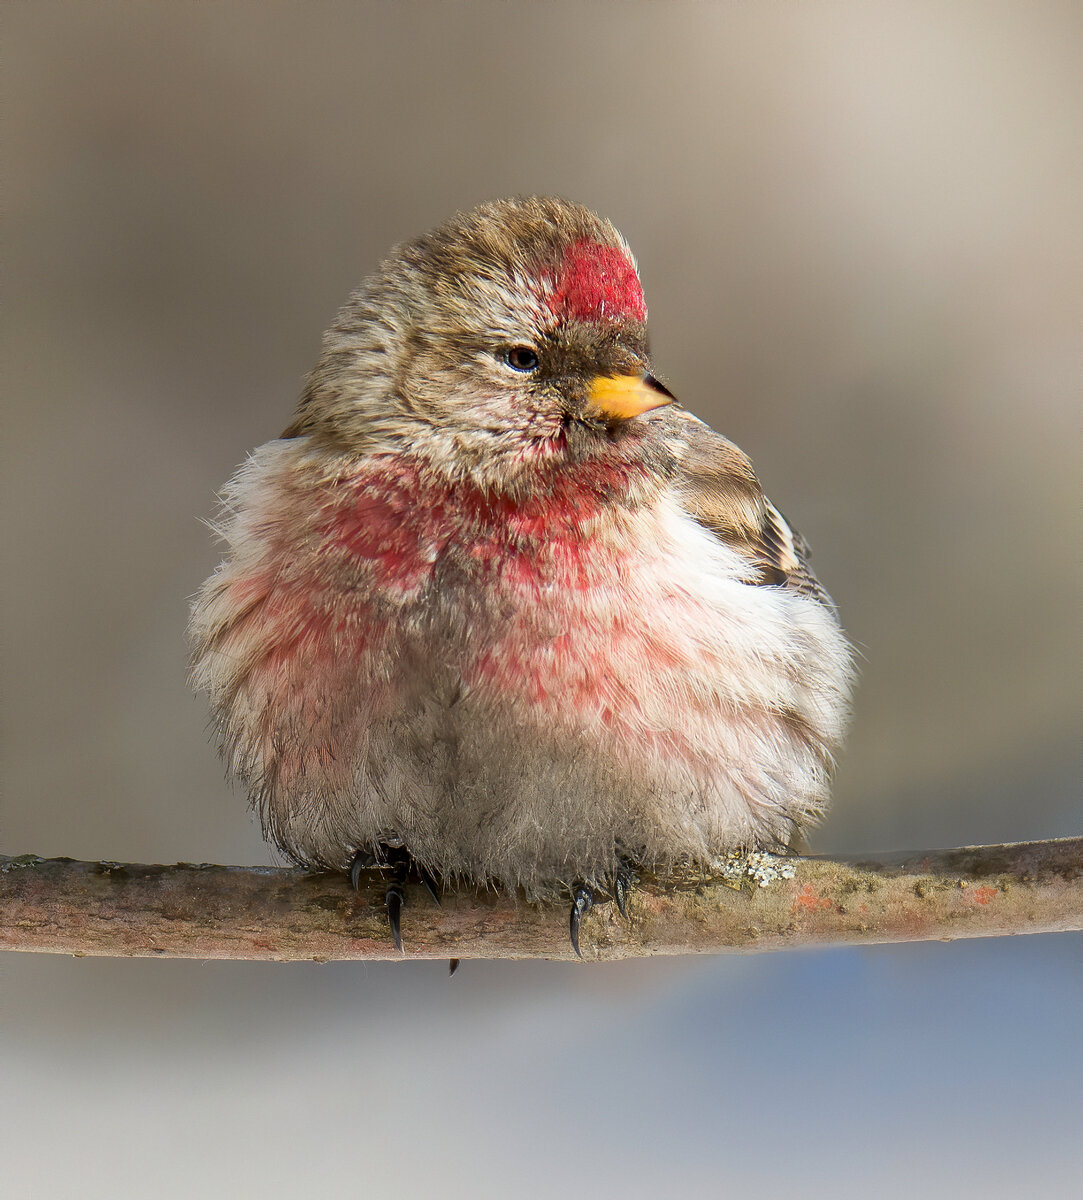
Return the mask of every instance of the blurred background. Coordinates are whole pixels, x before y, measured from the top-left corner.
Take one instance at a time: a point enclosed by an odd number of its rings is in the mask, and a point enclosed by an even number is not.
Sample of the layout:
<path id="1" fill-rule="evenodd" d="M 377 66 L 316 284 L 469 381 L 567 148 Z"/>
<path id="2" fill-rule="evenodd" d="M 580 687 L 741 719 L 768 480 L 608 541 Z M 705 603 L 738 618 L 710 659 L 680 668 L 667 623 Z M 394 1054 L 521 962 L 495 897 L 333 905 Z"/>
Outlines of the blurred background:
<path id="1" fill-rule="evenodd" d="M 770 496 L 812 540 L 818 569 L 864 656 L 855 727 L 817 852 L 867 852 L 1079 834 L 1078 639 L 1081 10 L 1073 2 L 651 3 L 35 3 L 4 4 L 6 273 L 3 851 L 117 860 L 274 862 L 208 743 L 205 703 L 185 688 L 186 603 L 219 554 L 201 520 L 244 453 L 282 430 L 334 310 L 391 244 L 483 199 L 530 191 L 563 194 L 612 217 L 640 259 L 659 371 L 685 403 L 751 453 Z M 1014 1196 L 1078 1183 L 1083 960 L 1079 938 L 1070 936 L 591 966 L 467 962 L 450 983 L 442 963 L 290 965 L 6 956 L 0 978 L 3 1175 L 14 1197 L 106 1197 L 133 1186 L 151 1197 L 406 1193 L 460 1197 L 603 1195 Z"/>

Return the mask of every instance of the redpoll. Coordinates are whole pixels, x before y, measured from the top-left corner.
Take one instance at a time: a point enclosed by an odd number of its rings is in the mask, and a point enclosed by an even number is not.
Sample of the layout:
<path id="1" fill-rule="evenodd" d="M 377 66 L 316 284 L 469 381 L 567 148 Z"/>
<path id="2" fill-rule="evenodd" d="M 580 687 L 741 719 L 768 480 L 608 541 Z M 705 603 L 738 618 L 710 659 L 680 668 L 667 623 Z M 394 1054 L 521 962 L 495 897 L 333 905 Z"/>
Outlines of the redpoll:
<path id="1" fill-rule="evenodd" d="M 611 224 L 579 206 L 549 198 L 488 203 L 396 248 L 335 319 L 288 430 L 254 452 L 226 487 L 220 526 L 228 555 L 195 599 L 191 625 L 195 683 L 208 692 L 229 767 L 250 789 L 268 836 L 297 863 L 339 870 L 374 862 L 392 870 L 387 909 L 397 946 L 403 881 L 412 870 L 432 887 L 451 877 L 524 889 L 531 899 L 560 890 L 572 896 L 571 936 L 597 893 L 623 898 L 637 865 L 661 872 L 740 850 L 784 850 L 824 812 L 833 758 L 845 730 L 852 659 L 830 602 L 809 568 L 806 545 L 764 496 L 746 455 L 676 404 L 651 373 L 643 296 L 632 254 Z"/>

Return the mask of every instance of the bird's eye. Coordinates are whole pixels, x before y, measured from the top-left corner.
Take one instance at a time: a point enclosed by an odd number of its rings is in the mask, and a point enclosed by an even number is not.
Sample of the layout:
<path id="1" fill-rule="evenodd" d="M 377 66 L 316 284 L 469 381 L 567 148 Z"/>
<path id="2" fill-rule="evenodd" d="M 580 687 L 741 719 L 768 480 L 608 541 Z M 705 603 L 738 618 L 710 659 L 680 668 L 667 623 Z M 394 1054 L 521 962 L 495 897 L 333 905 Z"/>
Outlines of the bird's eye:
<path id="1" fill-rule="evenodd" d="M 503 356 L 505 362 L 513 369 L 520 372 L 531 372 L 539 366 L 538 354 L 530 346 L 515 346 L 506 351 Z"/>

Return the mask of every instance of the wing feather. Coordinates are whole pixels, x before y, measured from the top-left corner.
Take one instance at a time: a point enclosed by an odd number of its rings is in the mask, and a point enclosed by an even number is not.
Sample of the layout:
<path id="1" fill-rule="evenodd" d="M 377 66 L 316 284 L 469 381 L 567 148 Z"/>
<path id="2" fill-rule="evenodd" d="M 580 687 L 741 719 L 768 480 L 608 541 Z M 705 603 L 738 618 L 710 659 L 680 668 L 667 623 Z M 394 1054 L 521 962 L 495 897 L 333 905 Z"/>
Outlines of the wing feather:
<path id="1" fill-rule="evenodd" d="M 741 450 L 690 413 L 675 408 L 671 410 L 680 427 L 685 450 L 678 485 L 684 507 L 698 522 L 749 561 L 751 583 L 785 587 L 833 608 L 833 602 L 812 571 L 809 545 L 764 495 L 749 459 Z"/>

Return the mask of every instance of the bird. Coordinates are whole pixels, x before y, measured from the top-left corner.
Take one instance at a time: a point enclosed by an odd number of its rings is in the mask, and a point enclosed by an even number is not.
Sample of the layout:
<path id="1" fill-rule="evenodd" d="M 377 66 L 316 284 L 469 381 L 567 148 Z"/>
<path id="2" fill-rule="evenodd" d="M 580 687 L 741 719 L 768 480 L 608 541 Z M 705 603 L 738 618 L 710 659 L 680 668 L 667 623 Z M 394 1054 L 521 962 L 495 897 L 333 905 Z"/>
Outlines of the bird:
<path id="1" fill-rule="evenodd" d="M 266 835 L 291 861 L 315 870 L 387 872 L 386 914 L 398 950 L 407 881 L 425 883 L 435 900 L 452 881 L 517 892 L 531 902 L 570 901 L 569 938 L 580 955 L 580 921 L 596 901 L 615 899 L 622 913 L 639 873 L 705 868 L 728 853 L 788 853 L 823 815 L 850 711 L 854 659 L 833 603 L 811 570 L 808 545 L 765 496 L 747 454 L 680 405 L 654 372 L 639 270 L 625 239 L 607 219 L 565 199 L 537 196 L 485 202 L 394 248 L 336 315 L 286 431 L 252 452 L 225 487 L 214 527 L 226 546 L 225 558 L 193 599 L 189 629 L 192 685 L 206 693 L 227 769 L 247 788 Z"/>

